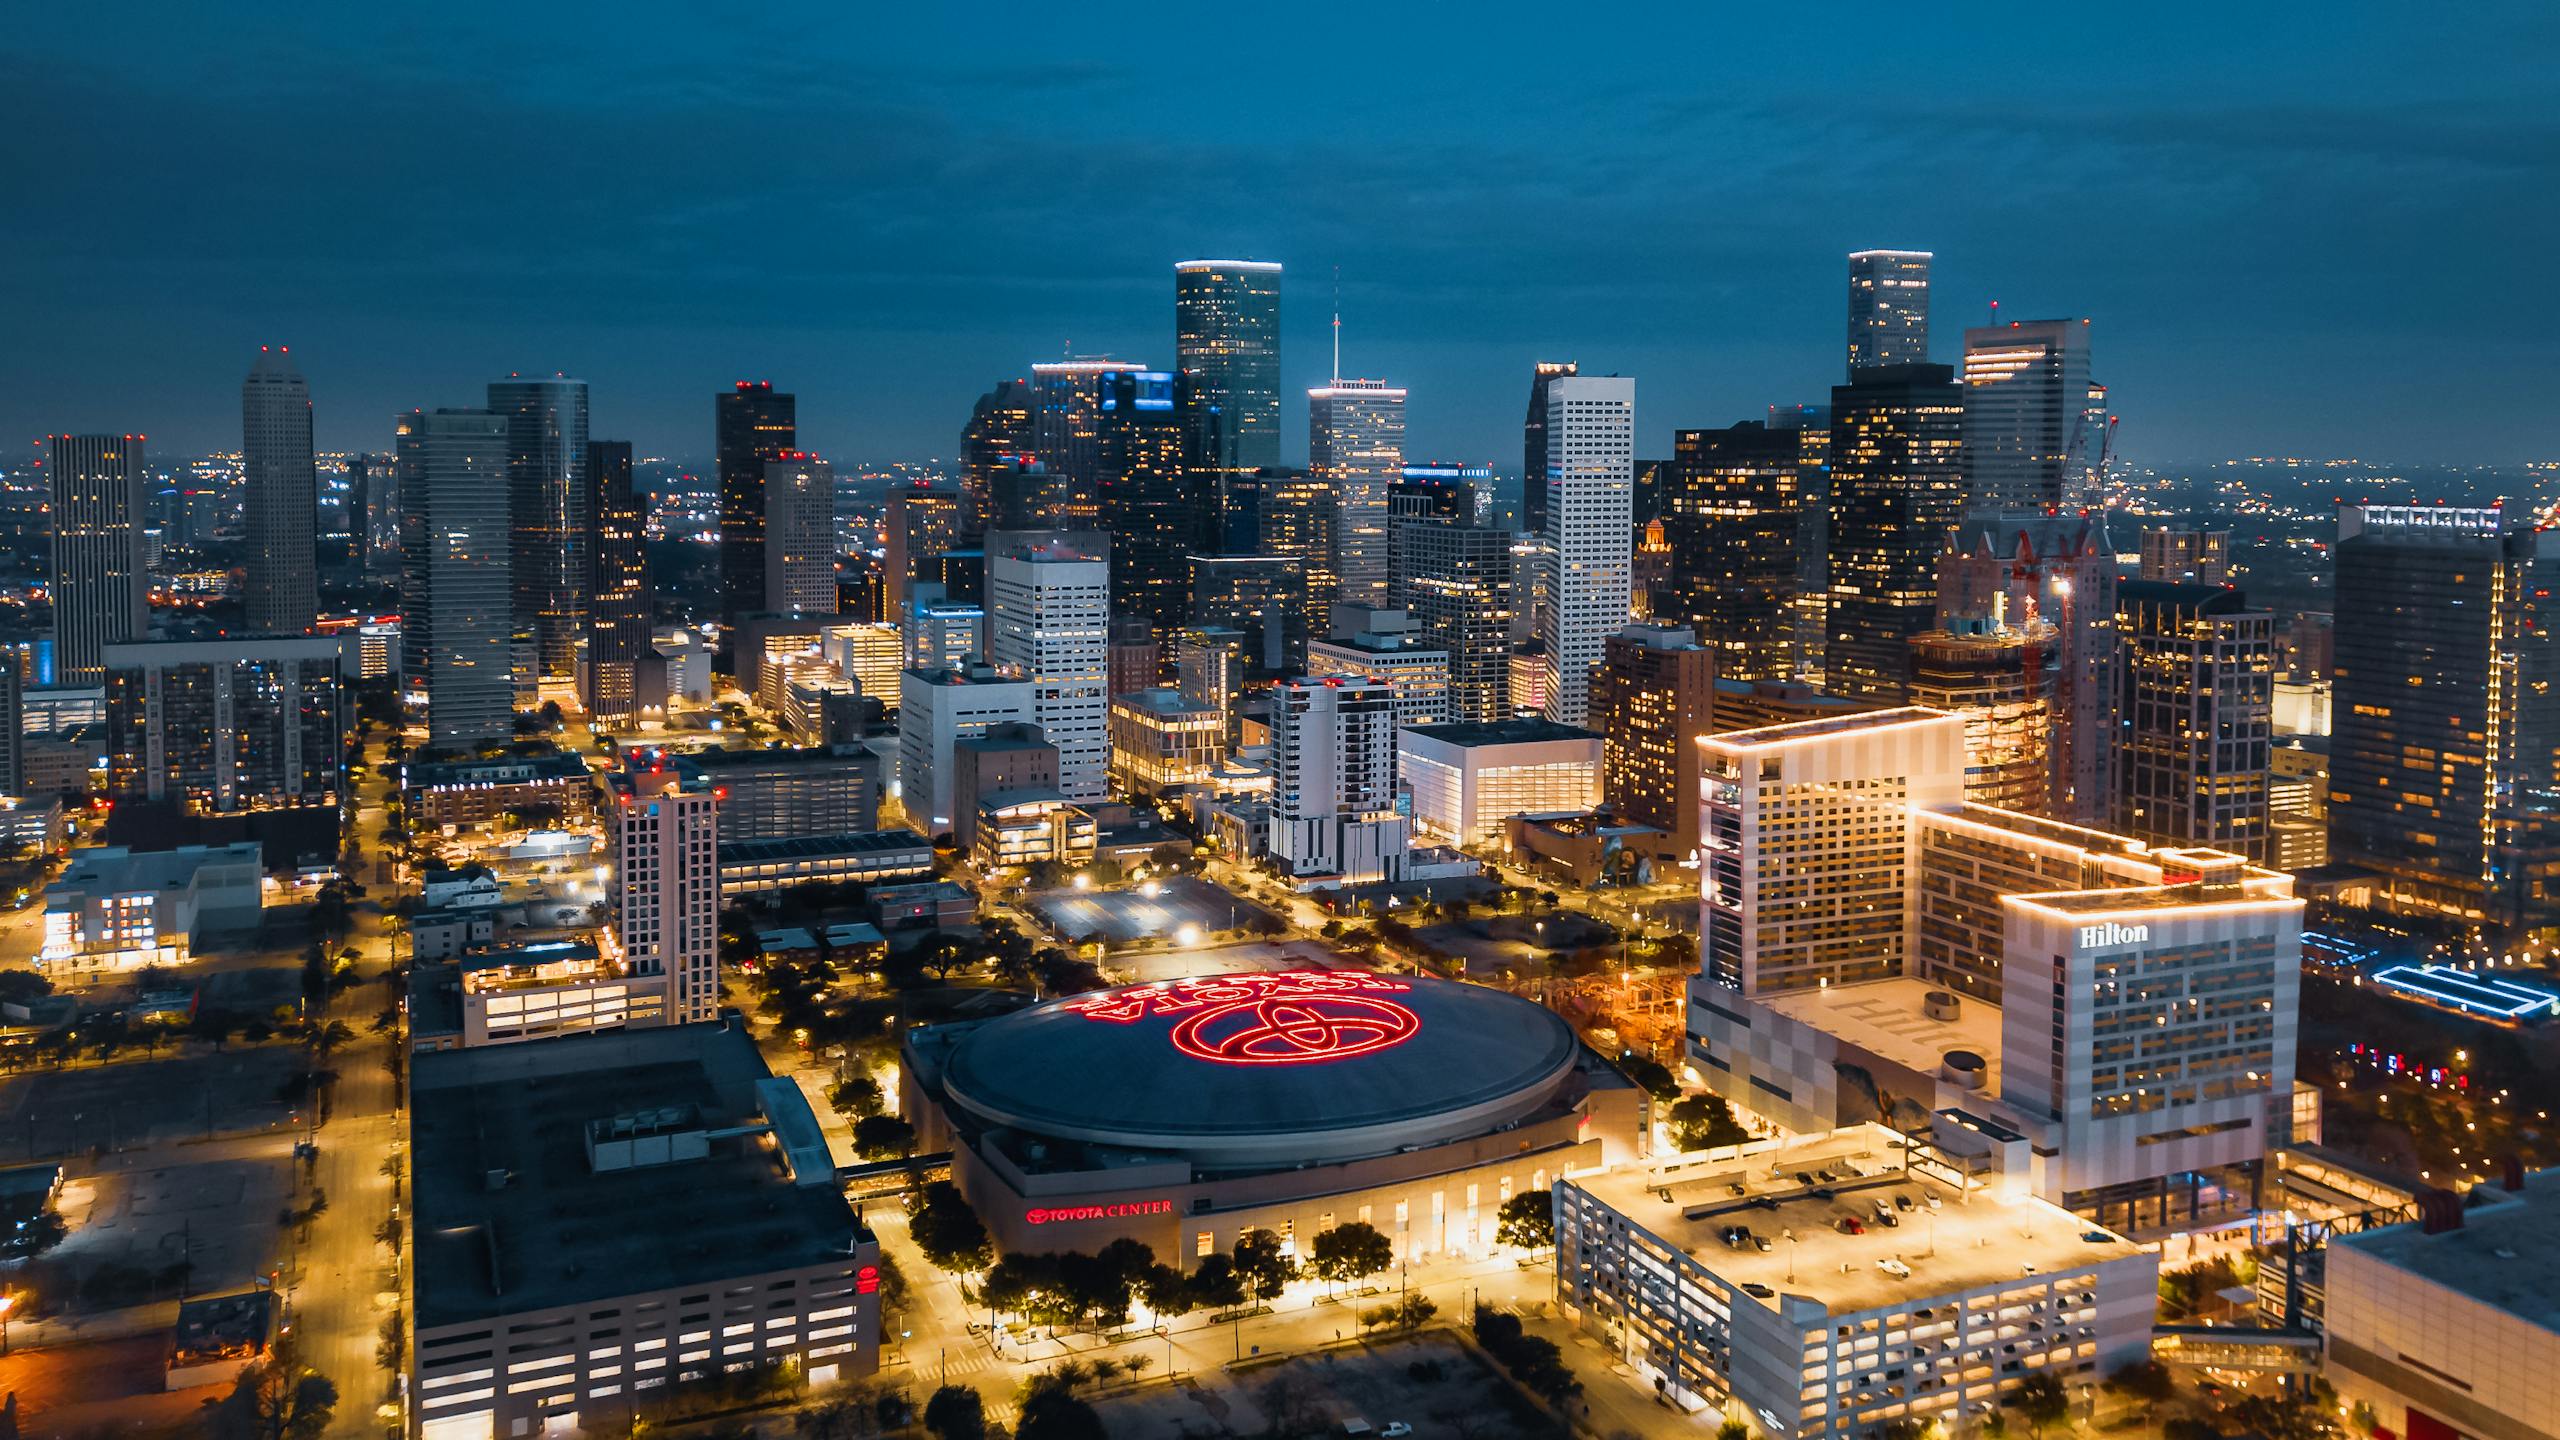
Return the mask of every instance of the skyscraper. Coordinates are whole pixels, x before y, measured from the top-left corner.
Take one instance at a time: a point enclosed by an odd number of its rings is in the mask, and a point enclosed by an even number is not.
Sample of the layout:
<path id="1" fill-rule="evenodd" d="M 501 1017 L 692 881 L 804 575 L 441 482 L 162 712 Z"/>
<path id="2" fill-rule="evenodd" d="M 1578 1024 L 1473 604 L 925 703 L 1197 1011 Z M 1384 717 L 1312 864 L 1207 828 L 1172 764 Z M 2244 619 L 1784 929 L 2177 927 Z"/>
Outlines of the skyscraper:
<path id="1" fill-rule="evenodd" d="M 1275 262 L 1240 260 L 1190 260 L 1174 266 L 1176 370 L 1189 382 L 1183 395 L 1186 468 L 1214 478 L 1221 495 L 1226 478 L 1280 464 L 1280 335 L 1282 266 Z"/>
<path id="2" fill-rule="evenodd" d="M 1678 431 L 1660 520 L 1670 551 L 1670 611 L 1655 617 L 1685 619 L 1714 654 L 1717 677 L 1745 681 L 1789 679 L 1794 675 L 1793 607 L 1798 571 L 1796 542 L 1801 525 L 1805 463 L 1800 434 L 1752 421 L 1721 429 Z"/>
<path id="3" fill-rule="evenodd" d="M 1901 703 L 1908 680 L 1908 639 L 1931 628 L 1935 619 L 1938 557 L 1965 504 L 1961 446 L 1962 392 L 1949 366 L 1906 364 L 1856 369 L 1849 384 L 1834 388 L 1830 450 L 1830 631 L 1825 664 L 1827 690 L 1850 699 L 1888 705 Z"/>
<path id="4" fill-rule="evenodd" d="M 431 744 L 466 750 L 510 736 L 515 705 L 511 666 L 508 419 L 489 410 L 442 409 L 405 416 L 404 453 L 414 454 L 415 469 L 403 487 L 402 680 L 413 702 L 425 704 Z"/>
<path id="5" fill-rule="evenodd" d="M 629 441 L 590 440 L 585 468 L 590 494 L 588 509 L 592 525 L 588 636 L 581 660 L 581 698 L 591 715 L 604 720 L 624 720 L 636 715 L 640 707 L 640 668 L 651 652 L 652 591 L 649 583 L 646 542 L 647 503 L 635 486 L 633 450 Z"/>
<path id="6" fill-rule="evenodd" d="M 1180 624 L 1189 614 L 1189 557 L 1214 548 L 1212 499 L 1193 488 L 1183 466 L 1181 419 L 1176 401 L 1182 378 L 1169 372 L 1133 371 L 1106 376 L 1098 418 L 1098 508 L 1111 533 L 1111 589 L 1116 610 L 1164 630 Z"/>
<path id="7" fill-rule="evenodd" d="M 345 463 L 349 489 L 349 521 L 355 544 L 355 559 L 368 578 L 386 574 L 396 579 L 399 556 L 398 520 L 399 504 L 399 478 L 396 456 L 383 452 L 365 452 L 350 456 Z"/>
<path id="8" fill-rule="evenodd" d="M 318 610 L 314 532 L 318 501 L 312 437 L 312 413 L 307 383 L 291 363 L 285 346 L 263 346 L 243 384 L 243 476 L 250 555 L 246 569 L 245 616 L 252 631 L 298 634 L 313 626 Z M 348 517 L 360 555 L 364 546 L 365 520 L 361 514 Z"/>
<path id="9" fill-rule="evenodd" d="M 2117 746 L 2115 697 L 2118 663 L 2115 629 L 2115 566 L 2099 522 L 2085 515 L 1983 511 L 1967 514 L 1939 561 L 1936 629 L 1953 632 L 2049 631 L 2052 723 L 2043 814 L 2082 825 L 2102 826 L 2111 820 L 2113 759 Z"/>
<path id="10" fill-rule="evenodd" d="M 589 420 L 588 386 L 581 379 L 512 376 L 488 385 L 488 409 L 507 420 L 507 460 L 512 533 L 510 567 L 515 627 L 533 634 L 538 672 L 543 679 L 573 679 L 578 644 L 586 635 L 592 522 L 586 464 Z"/>
<path id="11" fill-rule="evenodd" d="M 1306 636 L 1328 633 L 1330 607 L 1341 586 L 1334 565 L 1340 552 L 1335 533 L 1341 513 L 1330 478 L 1310 471 L 1273 467 L 1251 475 L 1258 509 L 1257 553 L 1291 561 L 1300 577 L 1300 646 Z"/>
<path id="12" fill-rule="evenodd" d="M 831 464 L 813 454 L 792 449 L 766 462 L 762 488 L 765 508 L 763 542 L 765 573 L 761 610 L 779 616 L 832 615 L 838 610 L 835 564 L 835 477 Z"/>
<path id="13" fill-rule="evenodd" d="M 767 463 L 796 448 L 796 401 L 793 395 L 775 392 L 770 381 L 738 381 L 731 390 L 715 396 L 716 453 L 720 496 L 720 570 L 722 582 L 721 618 L 733 631 L 742 619 L 762 608 L 766 587 L 764 478 Z"/>
<path id="14" fill-rule="evenodd" d="M 1544 534 L 1547 502 L 1546 485 L 1548 458 L 1549 387 L 1555 379 L 1579 375 L 1577 361 L 1551 362 L 1535 362 L 1524 427 L 1522 528 L 1534 537 Z"/>
<path id="15" fill-rule="evenodd" d="M 1407 611 L 1425 642 L 1449 653 L 1450 719 L 1461 722 L 1490 722 L 1510 718 L 1510 636 L 1515 598 L 1511 532 L 1476 525 L 1471 506 L 1463 513 L 1413 513 L 1392 521 L 1399 564 L 1393 604 Z"/>
<path id="16" fill-rule="evenodd" d="M 883 575 L 888 609 L 892 615 L 903 615 L 918 577 L 931 559 L 961 547 L 968 527 L 969 505 L 965 494 L 920 481 L 892 486 L 885 499 Z"/>
<path id="17" fill-rule="evenodd" d="M 966 502 L 966 534 L 977 536 L 992 524 L 996 476 L 1017 465 L 1019 457 L 1030 452 L 1038 395 L 1028 380 L 1008 378 L 977 399 L 960 441 L 961 486 Z"/>
<path id="18" fill-rule="evenodd" d="M 2375 874 L 2383 908 L 2509 932 L 2560 925 L 2560 657 L 2553 592 L 2560 589 L 2560 530 L 2537 530 L 2528 504 L 2511 500 L 2503 507 L 2353 506 L 2340 509 L 2336 553 L 2335 726 L 2330 748 L 2330 857 Z"/>
<path id="19" fill-rule="evenodd" d="M 112 840 L 145 849 L 256 839 L 264 843 L 270 868 L 280 868 L 304 856 L 335 856 L 339 847 L 341 802 L 346 788 L 346 739 L 352 716 L 340 682 L 340 648 L 336 637 L 290 636 L 111 644 L 105 648 L 109 824 Z"/>
<path id="20" fill-rule="evenodd" d="M 1033 384 L 1037 405 L 1032 418 L 1030 457 L 1040 464 L 1046 484 L 1009 486 L 990 529 L 1089 529 L 1097 520 L 1104 399 L 1114 376 L 1147 370 L 1141 363 L 1104 358 L 1075 358 L 1033 365 Z"/>
<path id="21" fill-rule="evenodd" d="M 1309 467 L 1331 485 L 1335 497 L 1334 566 L 1339 599 L 1346 604 L 1385 605 L 1389 579 L 1387 491 L 1402 475 L 1406 391 L 1375 380 L 1336 380 L 1331 385 L 1309 389 Z"/>
<path id="22" fill-rule="evenodd" d="M 148 625 L 147 579 L 141 541 L 145 504 L 144 439 L 141 435 L 55 435 L 50 443 L 52 586 L 55 681 L 60 686 L 85 687 L 103 683 L 103 645 L 143 638 Z"/>
<path id="23" fill-rule="evenodd" d="M 1273 753 L 1272 854 L 1288 875 L 1354 884 L 1400 879 L 1411 848 L 1412 821 L 1397 805 L 1396 764 L 1397 707 L 1394 686 L 1383 679 L 1335 678 L 1290 680 L 1274 688 L 1272 721 Z"/>
<path id="24" fill-rule="evenodd" d="M 2136 580 L 2117 588 L 2117 625 L 2120 655 L 2115 829 L 2158 845 L 2213 847 L 2261 863 L 2269 856 L 2269 774 L 2274 692 L 2273 616 L 2248 609 L 2241 593 L 2227 588 Z"/>
<path id="25" fill-rule="evenodd" d="M 1701 741 L 1711 730 L 1716 658 L 1683 624 L 1630 624 L 1606 641 L 1603 660 L 1592 679 L 1591 726 L 1602 734 L 1602 783 L 1605 800 L 1620 820 L 1650 826 L 1673 835 L 1679 856 L 1693 855 L 1699 842 Z"/>
<path id="26" fill-rule="evenodd" d="M 1582 725 L 1588 716 L 1591 670 L 1601 659 L 1606 640 L 1630 619 L 1633 550 L 1632 477 L 1635 383 L 1631 377 L 1559 377 L 1548 385 L 1545 547 L 1551 597 L 1540 617 L 1539 637 L 1545 646 L 1547 671 L 1545 718 L 1560 724 Z"/>
<path id="27" fill-rule="evenodd" d="M 2189 526 L 2145 526 L 2140 537 L 2140 579 L 2218 585 L 2231 580 L 2230 533 L 2227 529 L 2207 529 Z"/>
<path id="28" fill-rule="evenodd" d="M 657 769 L 609 776 L 615 801 L 611 832 L 618 904 L 616 932 L 630 976 L 665 986 L 667 1023 L 684 1024 L 717 1019 L 720 998 L 717 924 L 719 911 L 718 800 L 708 782 L 683 783 L 674 772 Z"/>
<path id="29" fill-rule="evenodd" d="M 1195 627 L 1234 636 L 1238 661 L 1253 674 L 1288 676 L 1303 672 L 1310 632 L 1307 623 L 1309 581 L 1305 564 L 1279 553 L 1191 556 L 1192 612 Z"/>
<path id="30" fill-rule="evenodd" d="M 1871 250 L 1850 253 L 1847 346 L 1847 365 L 1853 382 L 1858 371 L 1872 367 L 1927 363 L 1929 356 L 1928 311 L 1931 252 Z"/>
<path id="31" fill-rule="evenodd" d="M 2102 436 L 2090 434 L 2088 320 L 2038 320 L 1965 330 L 1963 443 L 1968 493 L 1975 504 L 2001 509 L 2049 510 L 2088 503 L 2087 473 Z"/>
<path id="32" fill-rule="evenodd" d="M 1053 536 L 988 554 L 987 653 L 991 664 L 1016 671 L 1031 681 L 1034 721 L 1060 753 L 1060 790 L 1070 802 L 1091 802 L 1106 798 L 1108 779 L 1108 629 L 1111 607 L 1108 559 L 1068 547 L 1063 537 Z"/>

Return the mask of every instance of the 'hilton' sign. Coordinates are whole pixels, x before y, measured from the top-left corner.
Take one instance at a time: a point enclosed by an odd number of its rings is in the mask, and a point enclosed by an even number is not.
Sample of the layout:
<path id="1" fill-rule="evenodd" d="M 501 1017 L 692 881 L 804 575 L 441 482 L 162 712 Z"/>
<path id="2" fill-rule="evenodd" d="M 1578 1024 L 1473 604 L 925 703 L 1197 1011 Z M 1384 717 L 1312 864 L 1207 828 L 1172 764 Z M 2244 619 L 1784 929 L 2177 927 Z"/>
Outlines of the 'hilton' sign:
<path id="1" fill-rule="evenodd" d="M 2117 945 L 2143 943 L 2148 941 L 2150 928 L 2146 925 L 2127 925 L 2110 921 L 2100 924 L 2079 927 L 2078 938 L 2080 947 L 2084 949 Z"/>

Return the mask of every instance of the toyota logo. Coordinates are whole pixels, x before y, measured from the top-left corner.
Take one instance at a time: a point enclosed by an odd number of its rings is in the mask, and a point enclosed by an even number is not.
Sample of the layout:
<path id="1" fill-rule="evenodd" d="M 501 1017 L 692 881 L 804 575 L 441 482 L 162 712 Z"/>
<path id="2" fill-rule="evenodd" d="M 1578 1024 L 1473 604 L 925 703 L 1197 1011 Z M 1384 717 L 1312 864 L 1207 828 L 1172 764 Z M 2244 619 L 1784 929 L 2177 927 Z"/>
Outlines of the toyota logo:
<path id="1" fill-rule="evenodd" d="M 1420 1020 L 1411 1010 L 1396 1002 L 1356 995 L 1283 993 L 1211 1007 L 1191 1014 L 1174 1027 L 1171 1042 L 1186 1055 L 1215 1063 L 1281 1065 L 1337 1060 L 1381 1051 L 1403 1043 L 1419 1032 Z"/>

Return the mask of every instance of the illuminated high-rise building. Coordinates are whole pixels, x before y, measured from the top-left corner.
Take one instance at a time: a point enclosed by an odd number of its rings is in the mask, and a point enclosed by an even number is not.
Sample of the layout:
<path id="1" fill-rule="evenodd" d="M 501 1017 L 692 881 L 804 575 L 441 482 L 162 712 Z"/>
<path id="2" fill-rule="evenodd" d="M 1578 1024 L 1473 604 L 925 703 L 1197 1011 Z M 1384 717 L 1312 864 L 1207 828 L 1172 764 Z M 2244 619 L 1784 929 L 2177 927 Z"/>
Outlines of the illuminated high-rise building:
<path id="1" fill-rule="evenodd" d="M 1032 383 L 1023 379 L 1007 379 L 977 399 L 960 441 L 961 488 L 966 502 L 966 533 L 975 537 L 994 523 L 995 478 L 1019 466 L 1020 457 L 1030 453 L 1038 398 Z"/>
<path id="2" fill-rule="evenodd" d="M 618 904 L 616 938 L 630 976 L 664 987 L 667 1023 L 686 1024 L 718 1018 L 720 999 L 718 967 L 719 869 L 717 861 L 719 799 L 705 780 L 686 781 L 669 770 L 655 769 L 609 775 L 615 801 L 610 830 Z"/>
<path id="3" fill-rule="evenodd" d="M 1307 567 L 1297 560 L 1277 553 L 1191 556 L 1191 614 L 1195 628 L 1234 636 L 1237 656 L 1245 670 L 1255 676 L 1292 675 L 1303 670 L 1310 636 Z"/>
<path id="4" fill-rule="evenodd" d="M 1591 727 L 1602 736 L 1602 782 L 1605 801 L 1620 821 L 1652 826 L 1673 836 L 1677 855 L 1693 855 L 1699 842 L 1701 740 L 1710 732 L 1717 656 L 1699 644 L 1686 624 L 1630 624 L 1606 641 L 1603 661 L 1592 676 Z"/>
<path id="5" fill-rule="evenodd" d="M 715 396 L 715 433 L 720 505 L 721 617 L 733 632 L 744 618 L 763 609 L 767 583 L 764 527 L 766 515 L 764 489 L 766 464 L 796 449 L 796 396 L 775 391 L 770 381 L 738 381 L 731 390 Z"/>
<path id="6" fill-rule="evenodd" d="M 2028 815 L 2051 815 L 2048 788 L 2055 731 L 2054 716 L 2056 644 L 2053 626 L 2038 619 L 2013 628 L 1963 622 L 1957 629 L 1936 629 L 1911 637 L 1910 703 L 1959 715 L 1965 724 L 1965 799 Z"/>
<path id="7" fill-rule="evenodd" d="M 1869 250 L 1849 254 L 1847 365 L 1852 381 L 1861 369 L 1927 363 L 1929 356 L 1929 288 L 1932 253 L 1923 251 Z"/>
<path id="8" fill-rule="evenodd" d="M 1097 522 L 1103 403 L 1113 377 L 1147 370 L 1141 363 L 1103 358 L 1078 358 L 1037 364 L 1033 368 L 1034 409 L 1029 457 L 1039 465 L 1037 484 L 1023 483 L 1033 472 L 1016 471 L 1011 484 L 999 487 L 990 529 L 1085 529 Z"/>
<path id="9" fill-rule="evenodd" d="M 1849 699 L 1885 705 L 1901 703 L 1908 683 L 1908 640 L 1935 624 L 1938 558 L 1965 505 L 1961 444 L 1962 391 L 1948 366 L 1906 363 L 1855 369 L 1849 384 L 1834 388 L 1830 448 L 1830 568 L 1832 588 L 1825 668 L 1826 689 Z"/>
<path id="10" fill-rule="evenodd" d="M 1449 654 L 1449 718 L 1461 722 L 1491 722 L 1511 717 L 1510 663 L 1514 589 L 1513 533 L 1476 525 L 1471 506 L 1436 513 L 1419 508 L 1424 497 L 1414 496 L 1415 511 L 1391 520 L 1397 564 L 1393 603 L 1407 612 L 1424 642 Z"/>
<path id="11" fill-rule="evenodd" d="M 646 498 L 635 488 L 633 448 L 629 441 L 589 440 L 585 470 L 589 491 L 588 513 L 592 524 L 587 638 L 580 658 L 581 700 L 595 718 L 613 721 L 632 719 L 641 708 L 640 669 L 652 655 L 651 625 L 653 598 L 648 576 Z"/>
<path id="12" fill-rule="evenodd" d="M 2273 740 L 2274 651 L 2272 614 L 2250 610 L 2240 592 L 2228 588 L 2136 580 L 2117 586 L 2117 634 L 2121 658 L 2117 694 L 2119 725 L 2115 761 L 2115 830 L 2161 845 L 2211 847 L 2262 862 L 2270 856 L 2269 755 Z"/>
<path id="13" fill-rule="evenodd" d="M 588 513 L 589 487 L 585 474 L 589 401 L 587 382 L 573 379 L 511 377 L 488 385 L 488 408 L 506 419 L 512 537 L 510 566 L 514 624 L 533 635 L 540 677 L 566 679 L 575 675 L 577 648 L 586 631 L 592 519 Z"/>
<path id="14" fill-rule="evenodd" d="M 55 435 L 50 441 L 50 538 L 55 684 L 87 688 L 103 683 L 103 646 L 143 638 L 147 628 L 147 578 L 143 552 L 145 496 L 144 436 L 138 435 Z"/>
<path id="15" fill-rule="evenodd" d="M 262 348 L 243 384 L 243 484 L 250 553 L 246 573 L 245 614 L 250 630 L 297 635 L 313 626 L 318 608 L 314 539 L 318 494 L 312 439 L 312 412 L 308 386 L 281 346 Z M 364 518 L 355 514 L 348 519 L 360 553 L 363 547 Z"/>
<path id="16" fill-rule="evenodd" d="M 2087 470 L 2103 437 L 2090 431 L 2089 321 L 2056 319 L 1970 328 L 1965 331 L 1963 439 L 1967 489 L 1974 504 L 2000 509 L 2049 510 L 2088 503 Z"/>
<path id="17" fill-rule="evenodd" d="M 1582 725 L 1588 714 L 1591 671 L 1600 662 L 1606 639 L 1625 625 L 1631 614 L 1632 554 L 1632 474 L 1635 389 L 1634 378 L 1572 376 L 1553 379 L 1548 388 L 1545 560 L 1552 579 L 1538 634 L 1545 647 L 1548 674 L 1544 718 L 1559 724 Z"/>
<path id="18" fill-rule="evenodd" d="M 1548 461 L 1549 387 L 1555 380 L 1579 375 L 1578 363 L 1572 361 L 1554 362 L 1535 362 L 1524 427 L 1522 528 L 1533 537 L 1544 533 L 1547 506 L 1546 481 Z"/>
<path id="19" fill-rule="evenodd" d="M 835 563 L 835 475 L 831 464 L 816 455 L 795 450 L 785 452 L 766 463 L 763 483 L 765 583 L 762 610 L 777 616 L 833 615 L 838 611 L 838 596 Z"/>
<path id="20" fill-rule="evenodd" d="M 2140 539 L 2140 578 L 2145 580 L 2217 585 L 2231 582 L 2230 531 L 2189 526 L 2145 526 Z"/>
<path id="21" fill-rule="evenodd" d="M 1174 268 L 1176 369 L 1188 382 L 1182 398 L 1186 443 L 1184 464 L 1223 492 L 1225 479 L 1280 464 L 1281 264 L 1265 261 L 1206 259 L 1179 262 Z"/>
<path id="22" fill-rule="evenodd" d="M 1335 502 L 1333 561 L 1339 598 L 1345 603 L 1378 606 L 1386 604 L 1389 582 L 1388 489 L 1402 477 L 1406 391 L 1375 380 L 1336 380 L 1330 385 L 1309 389 L 1309 468 L 1332 486 Z"/>
<path id="23" fill-rule="evenodd" d="M 1067 800 L 1080 803 L 1105 799 L 1108 782 L 1108 630 L 1111 608 L 1108 558 L 1072 547 L 1063 536 L 1036 537 L 988 555 L 987 654 L 990 663 L 1026 677 L 1032 683 L 1033 720 L 1059 752 L 1060 788 Z"/>
<path id="24" fill-rule="evenodd" d="M 2330 859 L 2374 875 L 2377 903 L 2396 913 L 2437 917 L 2507 935 L 2560 927 L 2560 643 L 2552 638 L 2560 620 L 2560 530 L 2538 528 L 2526 502 L 2510 501 L 2504 507 L 2350 506 L 2339 511 L 2329 784 Z"/>
<path id="25" fill-rule="evenodd" d="M 1938 562 L 1937 630 L 1954 633 L 1997 634 L 2034 631 L 2047 635 L 2050 725 L 2042 814 L 2083 825 L 2104 825 L 2111 819 L 2116 725 L 2115 563 L 2098 520 L 2083 514 L 1978 511 L 1965 516 Z"/>
<path id="26" fill-rule="evenodd" d="M 1678 431 L 1660 519 L 1670 551 L 1668 607 L 1657 605 L 1656 619 L 1684 619 L 1714 656 L 1717 677 L 1741 681 L 1784 680 L 1794 675 L 1793 601 L 1798 569 L 1796 546 L 1803 502 L 1805 459 L 1800 433 L 1752 421 L 1720 429 Z"/>
<path id="27" fill-rule="evenodd" d="M 1306 636 L 1328 633 L 1330 607 L 1341 586 L 1334 564 L 1341 551 L 1336 532 L 1342 514 L 1331 478 L 1312 471 L 1272 467 L 1248 476 L 1257 508 L 1255 549 L 1263 556 L 1286 558 L 1299 573 L 1300 637 L 1292 647 L 1294 654 Z"/>
<path id="28" fill-rule="evenodd" d="M 1111 533 L 1112 596 L 1118 613 L 1138 617 L 1160 630 L 1169 630 L 1189 617 L 1190 557 L 1214 548 L 1215 495 L 1196 490 L 1182 462 L 1183 437 L 1177 403 L 1182 377 L 1166 372 L 1132 371 L 1106 377 L 1099 415 L 1098 495 L 1101 515 Z"/>
<path id="29" fill-rule="evenodd" d="M 426 711 L 431 744 L 463 751 L 511 736 L 515 708 L 511 648 L 508 419 L 482 409 L 440 409 L 412 414 L 403 447 L 414 444 L 414 469 L 403 476 L 402 683 Z"/>
<path id="30" fill-rule="evenodd" d="M 970 504 L 966 494 L 921 480 L 890 486 L 885 502 L 883 579 L 886 607 L 892 615 L 904 615 L 914 587 L 935 558 L 962 547 L 968 529 Z"/>
<path id="31" fill-rule="evenodd" d="M 1274 782 L 1270 845 L 1275 861 L 1293 878 L 1354 885 L 1402 878 L 1412 845 L 1412 821 L 1397 804 L 1396 740 L 1399 723 L 1394 686 L 1383 679 L 1335 678 L 1286 681 L 1274 689 L 1272 720 Z"/>

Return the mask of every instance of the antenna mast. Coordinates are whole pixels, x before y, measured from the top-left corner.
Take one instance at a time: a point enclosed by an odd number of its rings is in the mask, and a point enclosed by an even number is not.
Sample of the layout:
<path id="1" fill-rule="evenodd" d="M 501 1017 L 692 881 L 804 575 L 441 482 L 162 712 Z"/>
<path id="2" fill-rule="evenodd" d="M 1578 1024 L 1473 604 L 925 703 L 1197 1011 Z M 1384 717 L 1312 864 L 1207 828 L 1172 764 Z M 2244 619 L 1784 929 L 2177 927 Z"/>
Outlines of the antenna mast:
<path id="1" fill-rule="evenodd" d="M 1334 310 L 1332 322 L 1333 338 L 1333 353 L 1332 382 L 1337 388 L 1341 382 L 1340 348 L 1341 336 L 1340 288 L 1339 265 L 1334 266 Z"/>

